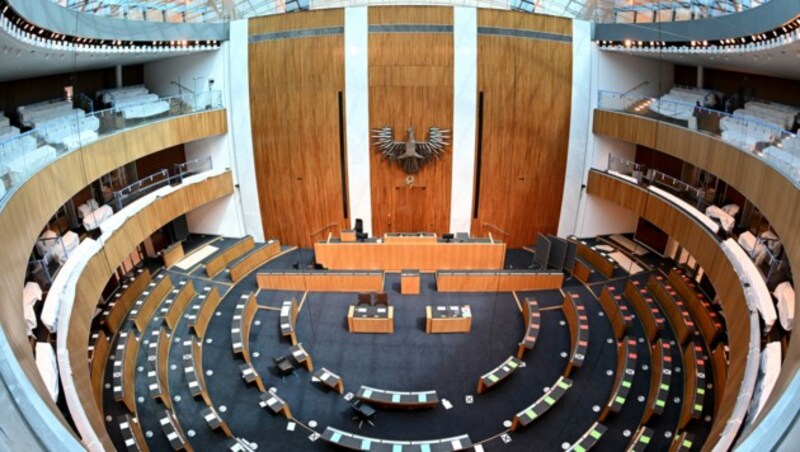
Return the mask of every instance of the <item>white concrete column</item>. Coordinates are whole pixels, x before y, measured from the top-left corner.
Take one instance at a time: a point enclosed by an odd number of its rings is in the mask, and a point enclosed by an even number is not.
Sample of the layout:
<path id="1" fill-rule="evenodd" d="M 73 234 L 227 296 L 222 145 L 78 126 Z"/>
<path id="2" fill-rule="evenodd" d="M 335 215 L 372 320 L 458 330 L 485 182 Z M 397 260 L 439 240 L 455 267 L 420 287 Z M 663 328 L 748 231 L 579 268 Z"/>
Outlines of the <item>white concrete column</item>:
<path id="1" fill-rule="evenodd" d="M 590 127 L 593 105 L 591 75 L 593 74 L 592 65 L 591 22 L 573 20 L 572 47 L 572 79 L 570 129 L 567 161 L 558 231 L 559 236 L 564 237 L 576 233 L 583 181 L 587 170 L 587 156 L 590 152 L 588 139 L 591 134 Z"/>
<path id="2" fill-rule="evenodd" d="M 363 220 L 365 232 L 371 233 L 372 225 L 370 174 L 370 134 L 369 111 L 368 46 L 368 18 L 367 7 L 349 7 L 345 9 L 344 32 L 345 56 L 345 106 L 347 155 L 348 203 L 351 226 L 358 217 Z"/>
<path id="3" fill-rule="evenodd" d="M 471 226 L 475 173 L 477 110 L 477 9 L 473 7 L 461 7 L 455 6 L 454 13 L 453 41 L 454 45 L 454 95 L 453 122 L 451 134 L 452 172 L 450 232 L 469 232 Z"/>

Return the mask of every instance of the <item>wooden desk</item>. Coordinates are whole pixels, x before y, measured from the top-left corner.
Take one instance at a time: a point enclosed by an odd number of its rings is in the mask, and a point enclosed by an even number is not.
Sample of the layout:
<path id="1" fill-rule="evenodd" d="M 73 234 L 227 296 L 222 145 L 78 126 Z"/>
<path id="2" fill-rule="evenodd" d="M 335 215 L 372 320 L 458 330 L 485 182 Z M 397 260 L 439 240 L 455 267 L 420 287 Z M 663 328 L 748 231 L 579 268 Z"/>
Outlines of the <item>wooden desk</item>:
<path id="1" fill-rule="evenodd" d="M 387 233 L 383 238 L 385 243 L 404 243 L 408 244 L 421 243 L 436 243 L 438 239 L 436 235 L 431 233 L 403 234 L 399 233 Z"/>
<path id="2" fill-rule="evenodd" d="M 378 292 L 383 291 L 384 283 L 384 274 L 380 271 L 301 271 L 296 270 L 292 271 L 262 271 L 257 274 L 257 281 L 259 289 L 276 290 L 286 290 L 315 292 L 319 291 L 326 292 Z"/>
<path id="3" fill-rule="evenodd" d="M 164 266 L 168 268 L 181 261 L 184 257 L 184 250 L 181 241 L 167 248 L 162 251 L 161 255 L 164 262 Z"/>
<path id="4" fill-rule="evenodd" d="M 399 271 L 403 269 L 418 269 L 425 272 L 430 272 L 442 269 L 467 269 L 498 270 L 503 268 L 506 248 L 505 243 L 499 243 L 486 240 L 475 240 L 468 242 L 453 242 L 410 243 L 400 242 L 390 243 L 374 241 L 364 242 L 343 242 L 335 241 L 314 243 L 316 261 L 329 269 L 340 270 L 365 269 L 379 269 L 393 271 Z"/>
<path id="5" fill-rule="evenodd" d="M 426 306 L 426 333 L 430 334 L 441 333 L 469 333 L 471 329 L 471 323 L 472 319 L 470 307 L 466 305 L 462 307 L 456 306 Z"/>
<path id="6" fill-rule="evenodd" d="M 530 270 L 526 271 L 512 270 L 490 271 L 451 271 L 445 270 L 436 272 L 436 283 L 438 292 L 501 292 L 558 289 L 562 288 L 564 276 L 562 272 L 554 272 Z"/>
<path id="7" fill-rule="evenodd" d="M 401 295 L 418 295 L 420 292 L 420 275 L 419 271 L 415 270 L 403 270 L 401 273 Z"/>
<path id="8" fill-rule="evenodd" d="M 348 330 L 352 333 L 379 333 L 390 334 L 394 333 L 393 318 L 393 306 L 386 307 L 376 306 L 359 306 L 350 305 L 348 312 Z"/>
<path id="9" fill-rule="evenodd" d="M 343 380 L 341 377 L 323 367 L 318 370 L 312 374 L 313 376 L 326 386 L 342 394 L 344 393 Z"/>
<path id="10" fill-rule="evenodd" d="M 340 240 L 343 242 L 355 242 L 356 240 L 356 231 L 354 230 L 342 230 L 340 236 Z"/>

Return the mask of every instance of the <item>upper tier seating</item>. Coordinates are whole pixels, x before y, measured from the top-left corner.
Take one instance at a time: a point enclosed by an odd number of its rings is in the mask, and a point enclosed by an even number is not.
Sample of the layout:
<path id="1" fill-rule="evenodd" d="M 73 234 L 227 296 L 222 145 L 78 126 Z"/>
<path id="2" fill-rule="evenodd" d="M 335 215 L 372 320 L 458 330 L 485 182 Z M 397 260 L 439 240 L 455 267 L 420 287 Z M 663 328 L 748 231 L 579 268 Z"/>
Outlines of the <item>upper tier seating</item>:
<path id="1" fill-rule="evenodd" d="M 168 101 L 159 100 L 159 95 L 150 93 L 144 86 L 137 86 L 104 91 L 102 94 L 102 98 L 105 103 L 110 103 L 114 108 L 120 112 L 125 119 L 137 119 L 146 118 L 159 115 L 169 110 L 170 106 Z"/>
<path id="2" fill-rule="evenodd" d="M 698 101 L 702 106 L 709 106 L 713 103 L 714 95 L 714 91 L 695 88 L 677 87 L 673 87 L 669 92 L 650 104 L 648 108 L 652 111 L 656 113 L 676 119 L 685 121 L 692 117 L 695 105 Z"/>

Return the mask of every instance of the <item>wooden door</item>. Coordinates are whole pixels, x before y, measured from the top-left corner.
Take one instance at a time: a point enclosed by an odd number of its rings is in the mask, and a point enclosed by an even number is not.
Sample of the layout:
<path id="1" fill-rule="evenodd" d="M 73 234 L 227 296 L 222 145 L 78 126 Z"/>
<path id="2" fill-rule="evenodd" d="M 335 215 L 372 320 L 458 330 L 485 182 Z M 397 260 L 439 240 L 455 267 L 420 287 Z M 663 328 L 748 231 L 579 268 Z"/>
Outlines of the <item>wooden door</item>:
<path id="1" fill-rule="evenodd" d="M 427 187 L 423 186 L 395 186 L 395 193 L 396 199 L 395 206 L 396 206 L 390 231 L 395 232 L 428 232 L 433 230 L 433 225 L 424 223 L 427 216 L 424 210 L 426 205 Z"/>

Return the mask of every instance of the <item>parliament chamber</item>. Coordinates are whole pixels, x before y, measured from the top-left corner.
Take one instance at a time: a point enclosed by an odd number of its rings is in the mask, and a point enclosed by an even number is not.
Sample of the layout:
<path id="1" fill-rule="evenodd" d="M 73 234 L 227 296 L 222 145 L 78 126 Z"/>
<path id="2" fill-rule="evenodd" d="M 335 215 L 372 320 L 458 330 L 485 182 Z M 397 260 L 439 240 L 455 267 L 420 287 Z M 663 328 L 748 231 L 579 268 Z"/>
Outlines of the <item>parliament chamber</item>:
<path id="1" fill-rule="evenodd" d="M 455 451 L 661 451 L 796 450 L 800 426 L 800 341 L 791 339 L 797 302 L 791 269 L 800 264 L 800 4 L 797 0 L 642 2 L 563 0 L 432 1 L 0 0 L 0 229 L 4 237 L 0 292 L 0 449 L 10 450 Z"/>

